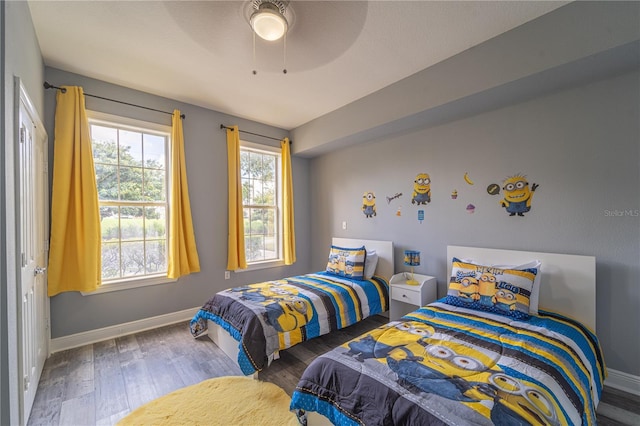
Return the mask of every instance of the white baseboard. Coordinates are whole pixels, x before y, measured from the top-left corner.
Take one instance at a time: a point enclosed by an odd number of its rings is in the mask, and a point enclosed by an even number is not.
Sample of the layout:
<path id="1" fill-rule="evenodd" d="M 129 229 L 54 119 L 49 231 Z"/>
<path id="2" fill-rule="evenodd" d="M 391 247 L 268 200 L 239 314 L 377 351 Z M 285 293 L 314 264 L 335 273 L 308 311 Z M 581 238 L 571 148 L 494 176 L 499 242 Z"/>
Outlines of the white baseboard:
<path id="1" fill-rule="evenodd" d="M 623 391 L 636 395 L 640 395 L 640 376 L 637 376 L 622 372 L 616 370 L 608 369 L 608 376 L 604 383 L 606 387 L 607 386 Z"/>
<path id="2" fill-rule="evenodd" d="M 200 307 L 197 307 L 172 313 L 139 320 L 75 334 L 57 338 L 51 339 L 49 346 L 50 354 L 61 351 L 86 345 L 127 335 L 173 324 L 180 322 L 189 320 L 194 317 Z"/>

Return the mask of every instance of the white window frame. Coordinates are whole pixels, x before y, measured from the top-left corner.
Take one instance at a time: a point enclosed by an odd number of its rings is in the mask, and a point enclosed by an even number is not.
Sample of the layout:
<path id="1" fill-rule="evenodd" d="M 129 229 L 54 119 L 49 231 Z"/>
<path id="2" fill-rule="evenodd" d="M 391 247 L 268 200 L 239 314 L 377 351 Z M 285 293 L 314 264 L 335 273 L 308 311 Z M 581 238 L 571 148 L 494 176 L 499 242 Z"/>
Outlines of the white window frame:
<path id="1" fill-rule="evenodd" d="M 248 150 L 260 153 L 276 155 L 276 221 L 277 231 L 276 233 L 278 241 L 278 258 L 274 260 L 247 262 L 247 268 L 234 270 L 234 272 L 252 271 L 262 269 L 284 266 L 283 247 L 282 190 L 282 161 L 281 150 L 277 147 L 249 142 L 240 140 L 240 150 Z M 243 209 L 244 211 L 244 202 Z M 246 255 L 246 246 L 245 253 Z"/>
<path id="2" fill-rule="evenodd" d="M 145 133 L 155 134 L 159 133 L 167 137 L 167 142 L 165 148 L 165 153 L 166 163 L 165 167 L 166 179 L 166 233 L 167 251 L 168 253 L 169 235 L 169 214 L 171 199 L 170 200 L 171 169 L 170 148 L 172 143 L 171 138 L 171 126 L 164 125 L 100 112 L 87 110 L 87 115 L 90 127 L 92 124 L 114 126 L 120 129 L 147 132 Z M 86 296 L 136 288 L 153 285 L 165 284 L 178 281 L 176 279 L 168 278 L 165 273 L 142 276 L 136 276 L 104 281 L 95 292 L 81 292 L 81 294 Z"/>

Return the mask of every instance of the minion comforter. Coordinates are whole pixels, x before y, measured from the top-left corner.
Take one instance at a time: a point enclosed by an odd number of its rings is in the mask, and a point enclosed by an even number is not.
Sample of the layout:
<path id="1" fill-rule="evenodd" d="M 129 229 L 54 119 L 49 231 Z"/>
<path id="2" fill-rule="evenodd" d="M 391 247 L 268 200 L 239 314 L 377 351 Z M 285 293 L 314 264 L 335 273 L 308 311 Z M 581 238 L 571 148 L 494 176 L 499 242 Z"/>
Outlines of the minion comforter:
<path id="1" fill-rule="evenodd" d="M 266 367 L 276 352 L 301 342 L 353 324 L 369 316 L 388 310 L 388 282 L 383 278 L 375 276 L 363 281 L 340 277 L 323 272 L 282 279 L 228 289 L 218 293 L 208 300 L 191 321 L 190 328 L 194 338 L 207 333 L 207 320 L 211 320 L 226 330 L 239 344 L 238 364 L 245 375 L 249 375 Z"/>
<path id="2" fill-rule="evenodd" d="M 601 349 L 595 335 L 579 324 L 560 315 L 542 311 L 526 320 L 516 320 L 505 316 L 449 305 L 440 300 L 395 321 L 388 323 L 317 358 L 306 369 L 292 397 L 291 408 L 296 410 L 303 421 L 305 411 L 316 411 L 328 417 L 335 425 L 465 425 L 596 424 L 596 410 L 606 373 Z"/>

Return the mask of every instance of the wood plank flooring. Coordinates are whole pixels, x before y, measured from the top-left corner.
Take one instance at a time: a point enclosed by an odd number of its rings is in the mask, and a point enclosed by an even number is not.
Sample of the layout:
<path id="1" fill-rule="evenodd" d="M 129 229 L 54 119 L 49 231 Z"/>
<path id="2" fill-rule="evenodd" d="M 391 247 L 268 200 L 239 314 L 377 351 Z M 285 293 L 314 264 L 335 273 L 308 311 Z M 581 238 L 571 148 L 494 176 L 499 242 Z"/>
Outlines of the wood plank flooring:
<path id="1" fill-rule="evenodd" d="M 192 339 L 186 322 L 106 341 L 53 354 L 46 362 L 28 424 L 76 426 L 93 425 L 113 425 L 135 408 L 172 391 L 210 378 L 231 375 L 241 375 L 239 368 L 207 338 Z M 282 357 L 258 375 L 260 379 L 274 383 L 291 395 L 304 368 L 318 355 L 388 321 L 385 317 L 375 316 L 345 329 L 303 343 L 280 353 Z M 598 424 L 603 425 L 640 425 L 640 397 L 606 388 L 598 412 Z"/>

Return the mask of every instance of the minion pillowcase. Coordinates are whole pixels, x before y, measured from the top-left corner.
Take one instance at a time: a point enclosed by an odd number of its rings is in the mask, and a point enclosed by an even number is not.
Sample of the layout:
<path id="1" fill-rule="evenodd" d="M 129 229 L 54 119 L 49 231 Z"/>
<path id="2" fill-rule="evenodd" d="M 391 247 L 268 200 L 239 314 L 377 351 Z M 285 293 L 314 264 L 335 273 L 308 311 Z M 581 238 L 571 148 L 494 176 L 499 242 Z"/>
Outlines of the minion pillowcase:
<path id="1" fill-rule="evenodd" d="M 528 319 L 532 291 L 536 275 L 540 272 L 537 268 L 515 269 L 506 269 L 466 262 L 454 257 L 452 261 L 452 269 L 448 291 L 445 302 L 452 305 L 489 312 L 521 319 Z"/>
<path id="2" fill-rule="evenodd" d="M 326 272 L 337 276 L 355 279 L 358 280 L 364 280 L 364 274 L 366 254 L 365 246 L 357 248 L 344 248 L 332 245 L 329 255 Z"/>

